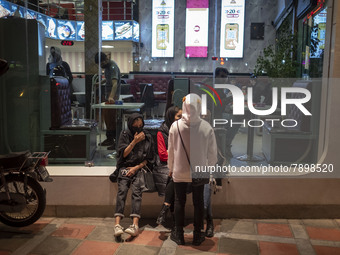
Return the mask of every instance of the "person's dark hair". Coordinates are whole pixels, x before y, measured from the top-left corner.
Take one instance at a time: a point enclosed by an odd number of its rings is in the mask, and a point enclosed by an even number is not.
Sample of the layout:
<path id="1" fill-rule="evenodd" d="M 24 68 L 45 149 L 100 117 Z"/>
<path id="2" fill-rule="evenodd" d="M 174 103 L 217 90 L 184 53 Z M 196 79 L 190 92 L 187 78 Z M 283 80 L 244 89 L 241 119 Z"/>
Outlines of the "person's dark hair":
<path id="1" fill-rule="evenodd" d="M 217 67 L 215 70 L 215 77 L 219 77 L 222 73 L 225 73 L 228 77 L 229 73 L 228 70 L 225 68 L 221 67 Z"/>
<path id="2" fill-rule="evenodd" d="M 101 52 L 100 51 L 101 55 L 100 54 L 101 58 L 101 62 L 107 60 L 107 57 L 105 53 Z M 99 52 L 97 52 L 95 56 L 95 63 L 98 64 L 99 62 Z"/>
<path id="3" fill-rule="evenodd" d="M 170 106 L 166 112 L 165 117 L 165 124 L 166 124 L 168 128 L 170 128 L 172 124 L 175 120 L 175 117 L 178 112 L 179 112 L 180 108 L 176 106 L 171 106 L 171 108 Z"/>

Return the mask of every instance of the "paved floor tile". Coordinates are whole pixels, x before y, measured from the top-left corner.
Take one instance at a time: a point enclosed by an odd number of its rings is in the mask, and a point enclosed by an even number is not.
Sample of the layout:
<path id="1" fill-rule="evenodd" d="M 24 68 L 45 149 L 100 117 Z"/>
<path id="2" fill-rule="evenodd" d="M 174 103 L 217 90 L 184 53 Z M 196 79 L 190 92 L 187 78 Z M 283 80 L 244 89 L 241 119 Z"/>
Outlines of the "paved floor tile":
<path id="1" fill-rule="evenodd" d="M 214 232 L 220 232 L 221 230 L 221 220 L 217 219 L 218 220 L 213 220 L 214 226 Z M 194 230 L 194 226 L 193 223 L 191 223 L 184 227 L 184 231 L 188 233 L 188 232 L 192 232 Z M 206 221 L 204 221 L 204 231 L 206 228 Z"/>
<path id="2" fill-rule="evenodd" d="M 186 245 L 182 245 L 178 246 L 178 249 L 182 249 L 187 250 L 205 252 L 217 252 L 218 248 L 218 244 L 219 238 L 214 237 L 210 238 L 206 238 L 204 242 L 199 246 L 196 246 L 192 245 L 193 237 L 193 235 L 184 235 Z"/>
<path id="3" fill-rule="evenodd" d="M 96 254 L 105 255 L 111 255 L 115 253 L 120 244 L 116 243 L 108 242 L 95 241 L 85 240 L 85 241 L 81 243 L 81 245 L 71 254 L 74 255 L 92 255 Z"/>
<path id="4" fill-rule="evenodd" d="M 306 226 L 306 230 L 311 240 L 312 239 L 322 240 L 335 241 L 340 241 L 340 229 L 325 228 L 307 227 Z"/>
<path id="5" fill-rule="evenodd" d="M 63 224 L 63 225 L 59 227 L 56 231 L 52 233 L 52 236 L 55 236 L 68 238 L 85 239 L 95 228 L 95 226 L 91 225 L 70 224 L 69 224 Z"/>
<path id="6" fill-rule="evenodd" d="M 163 243 L 168 237 L 169 233 L 160 232 L 152 231 L 141 231 L 139 235 L 130 241 L 128 242 L 131 244 L 137 244 L 150 246 L 161 247 Z"/>
<path id="7" fill-rule="evenodd" d="M 338 227 L 335 221 L 328 219 L 304 219 L 303 221 L 304 225 L 309 226 L 323 228 L 336 228 Z"/>
<path id="8" fill-rule="evenodd" d="M 239 222 L 238 221 L 234 227 L 233 226 L 232 232 L 235 233 L 252 234 L 256 234 L 255 226 L 254 222 L 250 222 L 240 221 Z"/>
<path id="9" fill-rule="evenodd" d="M 259 235 L 277 236 L 280 237 L 293 237 L 293 236 L 289 227 L 289 225 L 285 224 L 278 224 L 262 223 L 258 223 L 257 226 L 257 230 Z"/>
<path id="10" fill-rule="evenodd" d="M 190 250 L 178 248 L 177 249 L 175 254 L 178 255 L 188 255 L 186 254 L 195 255 L 203 255 L 201 254 L 208 255 L 214 255 L 217 253 L 207 252 L 203 252 L 199 250 Z"/>
<path id="11" fill-rule="evenodd" d="M 0 255 L 10 255 L 11 253 L 12 252 L 6 251 L 1 251 L 0 249 Z"/>
<path id="12" fill-rule="evenodd" d="M 263 255 L 299 255 L 299 252 L 296 246 L 297 245 L 291 244 L 280 243 L 268 242 L 264 242 L 260 241 L 259 244 L 260 250 L 260 254 Z"/>
<path id="13" fill-rule="evenodd" d="M 314 250 L 312 245 L 309 240 L 301 239 L 295 239 L 296 241 L 297 246 L 300 253 L 300 255 L 316 255 L 315 251 Z"/>
<path id="14" fill-rule="evenodd" d="M 0 227 L 0 249 L 5 251 L 9 251 L 13 252 L 14 251 L 19 247 L 23 245 L 29 241 L 34 235 L 30 233 L 24 233 L 19 231 L 19 229 L 11 228 L 7 228 L 7 226 L 5 231 L 3 231 Z M 11 229 L 13 230 L 8 230 Z"/>
<path id="15" fill-rule="evenodd" d="M 223 232 L 228 232 L 232 231 L 234 227 L 238 222 L 238 220 L 230 220 L 226 219 L 221 221 L 221 226 L 220 231 Z"/>
<path id="16" fill-rule="evenodd" d="M 135 255 L 155 255 L 159 253 L 160 249 L 159 247 L 147 246 L 139 245 L 127 244 L 123 243 L 125 244 L 120 245 L 118 249 L 116 251 L 115 255 L 126 255 L 130 254 Z"/>
<path id="17" fill-rule="evenodd" d="M 340 255 L 340 249 L 339 247 L 335 247 L 319 246 L 313 246 L 317 255 Z"/>
<path id="18" fill-rule="evenodd" d="M 258 255 L 259 253 L 258 247 L 256 241 L 244 240 L 221 237 L 219 241 L 218 248 L 218 253 L 228 254 L 247 255 Z"/>
<path id="19" fill-rule="evenodd" d="M 36 234 L 42 230 L 42 229 L 48 225 L 48 223 L 35 223 L 29 226 L 20 228 L 20 230 L 25 231 L 31 232 L 32 234 Z"/>
<path id="20" fill-rule="evenodd" d="M 114 231 L 113 227 L 109 226 L 106 227 L 102 226 L 96 226 L 96 228 L 90 233 L 86 239 L 88 240 L 99 241 L 115 242 Z"/>
<path id="21" fill-rule="evenodd" d="M 309 239 L 309 238 L 305 229 L 304 226 L 295 224 L 291 224 L 290 226 L 292 231 L 295 238 L 302 239 Z"/>
<path id="22" fill-rule="evenodd" d="M 48 236 L 48 237 L 30 252 L 30 254 L 39 255 L 67 255 L 71 254 L 74 249 L 81 243 L 81 240 L 75 239 L 69 239 L 57 237 Z"/>

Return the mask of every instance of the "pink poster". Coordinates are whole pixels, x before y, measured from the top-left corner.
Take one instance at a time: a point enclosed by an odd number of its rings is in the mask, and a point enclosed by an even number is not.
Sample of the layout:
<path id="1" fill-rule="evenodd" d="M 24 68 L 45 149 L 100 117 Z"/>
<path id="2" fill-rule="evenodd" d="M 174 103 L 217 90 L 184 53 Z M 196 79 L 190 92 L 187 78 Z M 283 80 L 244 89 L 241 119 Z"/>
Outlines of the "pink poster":
<path id="1" fill-rule="evenodd" d="M 192 57 L 207 57 L 208 49 L 208 38 L 209 16 L 209 0 L 187 0 L 186 19 L 186 32 L 185 47 L 186 45 L 185 57 L 189 58 Z"/>

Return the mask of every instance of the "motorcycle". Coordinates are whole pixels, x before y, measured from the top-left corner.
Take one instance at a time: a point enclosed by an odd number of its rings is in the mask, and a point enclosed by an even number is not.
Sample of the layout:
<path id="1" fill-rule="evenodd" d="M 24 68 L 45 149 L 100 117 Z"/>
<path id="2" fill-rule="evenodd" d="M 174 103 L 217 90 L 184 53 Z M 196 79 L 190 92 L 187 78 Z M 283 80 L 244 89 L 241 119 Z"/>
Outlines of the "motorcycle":
<path id="1" fill-rule="evenodd" d="M 41 186 L 39 182 L 49 182 L 53 181 L 46 168 L 48 161 L 48 156 L 49 152 L 37 152 L 31 153 L 28 151 L 0 155 L 0 221 L 7 225 L 15 227 L 23 227 L 34 223 L 41 217 L 45 209 L 46 203 L 46 190 Z"/>

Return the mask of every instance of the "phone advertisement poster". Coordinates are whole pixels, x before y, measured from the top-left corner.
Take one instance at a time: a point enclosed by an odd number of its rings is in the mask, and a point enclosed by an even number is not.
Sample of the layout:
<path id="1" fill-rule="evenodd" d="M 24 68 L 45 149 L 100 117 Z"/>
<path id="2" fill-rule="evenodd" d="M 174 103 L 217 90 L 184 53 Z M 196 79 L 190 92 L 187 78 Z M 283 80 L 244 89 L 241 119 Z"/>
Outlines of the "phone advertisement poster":
<path id="1" fill-rule="evenodd" d="M 208 38 L 209 16 L 209 1 L 207 0 L 193 1 L 195 0 L 187 0 L 186 17 L 186 22 L 185 53 L 185 57 L 189 58 L 190 57 L 207 57 L 208 47 Z"/>
<path id="2" fill-rule="evenodd" d="M 220 50 L 220 57 L 233 58 L 243 58 L 244 36 L 244 30 L 245 8 L 245 0 L 222 0 L 221 17 L 221 27 Z"/>
<path id="3" fill-rule="evenodd" d="M 174 0 L 153 0 L 152 3 L 152 57 L 174 57 Z"/>

